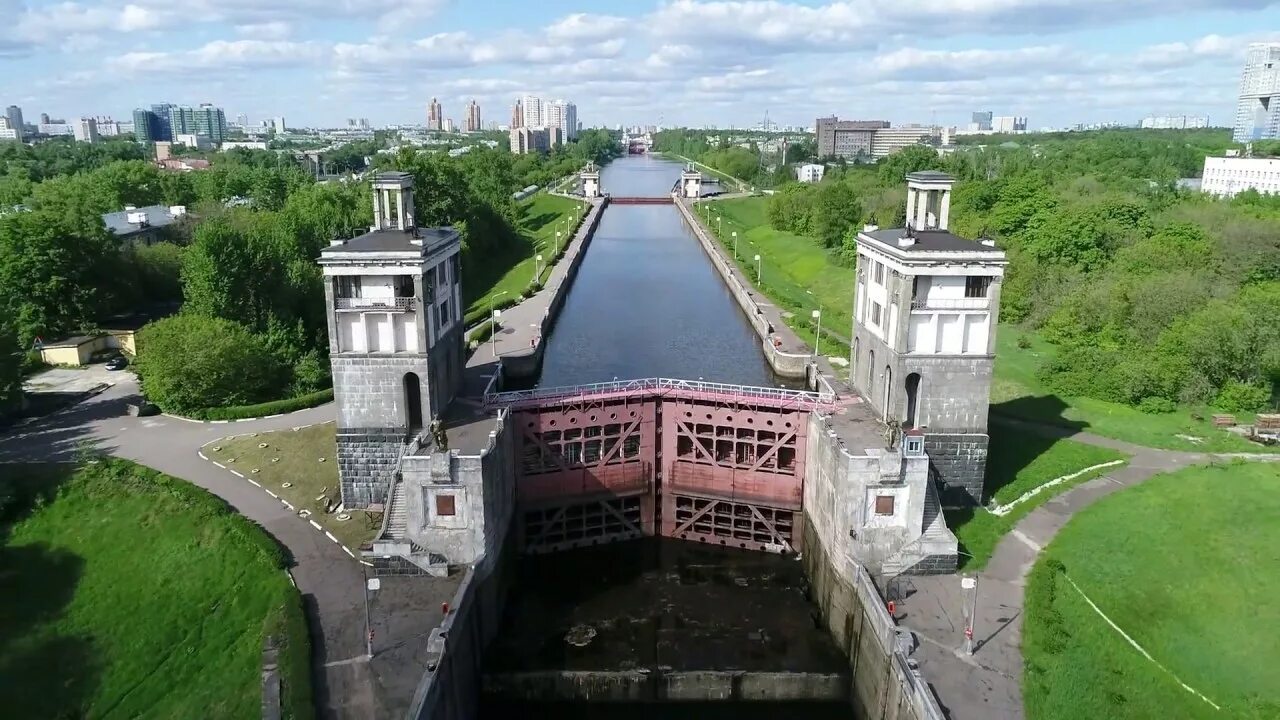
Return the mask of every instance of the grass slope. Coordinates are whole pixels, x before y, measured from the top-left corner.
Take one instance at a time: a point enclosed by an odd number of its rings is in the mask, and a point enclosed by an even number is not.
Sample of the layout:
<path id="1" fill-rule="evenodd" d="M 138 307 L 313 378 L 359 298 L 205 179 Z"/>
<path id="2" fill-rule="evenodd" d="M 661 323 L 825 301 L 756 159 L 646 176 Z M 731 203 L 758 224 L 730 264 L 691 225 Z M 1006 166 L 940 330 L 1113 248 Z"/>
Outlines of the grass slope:
<path id="1" fill-rule="evenodd" d="M 718 230 L 722 244 L 732 253 L 733 249 L 732 232 L 738 232 L 738 265 L 743 274 L 757 281 L 763 292 L 781 307 L 794 314 L 787 322 L 806 342 L 813 343 L 816 328 L 811 317 L 812 309 L 822 310 L 823 352 L 845 358 L 850 354 L 847 340 L 851 335 L 854 286 L 854 269 L 837 264 L 833 255 L 812 238 L 774 230 L 769 224 L 766 215 L 769 197 L 750 197 L 704 203 L 699 206 L 700 216 L 713 232 Z M 756 253 L 761 256 L 762 284 L 757 276 Z M 843 338 L 846 342 L 837 342 L 834 338 Z"/>
<path id="2" fill-rule="evenodd" d="M 224 503 L 192 485 L 124 461 L 106 460 L 80 468 L 48 466 L 41 469 L 0 466 L 10 489 L 0 553 L 0 685 L 4 690 L 7 716 L 17 718 L 57 717 L 242 718 L 260 717 L 262 648 L 266 633 L 284 632 L 290 640 L 280 655 L 287 717 L 310 717 L 309 646 L 299 597 L 283 570 L 283 553 L 260 528 L 228 510 Z"/>
<path id="3" fill-rule="evenodd" d="M 1058 397 L 1035 377 L 1038 368 L 1054 351 L 1055 347 L 1031 334 L 1007 325 L 999 327 L 991 412 L 1001 415 L 1087 430 L 1093 433 L 1149 447 L 1178 450 L 1214 452 L 1267 452 L 1268 448 L 1214 427 L 1209 420 L 1195 420 L 1192 412 L 1208 419 L 1214 411 L 1210 408 L 1181 408 L 1169 414 L 1146 414 L 1128 405 L 1081 397 Z M 1026 337 L 1029 348 L 1018 348 L 1019 337 Z"/>
<path id="4" fill-rule="evenodd" d="M 1280 685 L 1275 682 L 1280 653 L 1273 629 L 1280 626 L 1280 557 L 1280 466 L 1235 464 L 1215 467 L 1198 467 L 1153 478 L 1140 486 L 1112 495 L 1074 517 L 1046 550 L 1029 581 L 1024 632 L 1024 696 L 1028 720 L 1160 718 L 1280 718 Z M 1057 570 L 1059 566 L 1122 629 L 1180 679 L 1223 707 L 1219 712 L 1186 691 L 1139 654 L 1097 616 Z"/>
<path id="5" fill-rule="evenodd" d="M 556 227 L 561 233 L 560 244 L 567 241 L 564 220 L 583 203 L 566 198 L 539 192 L 524 203 L 525 215 L 519 229 L 519 241 L 507 248 L 505 252 L 488 257 L 474 267 L 466 267 L 463 287 L 467 313 L 487 307 L 491 300 L 499 298 L 504 301 L 519 299 L 521 293 L 534 278 L 537 254 L 542 254 L 544 258 L 541 277 L 544 281 L 549 273 L 548 263 L 556 246 Z"/>
<path id="6" fill-rule="evenodd" d="M 997 425 L 992 425 L 986 470 L 984 501 L 1006 504 L 1044 483 L 1095 465 L 1126 458 L 1124 453 L 1069 440 L 1044 438 Z M 1105 473 L 1108 469 L 1099 469 L 1058 485 L 1020 504 L 1003 516 L 994 515 L 983 508 L 947 509 L 945 515 L 948 525 L 956 535 L 960 545 L 962 569 L 977 570 L 985 566 L 999 541 L 1021 519 L 1033 510 L 1069 488 Z"/>

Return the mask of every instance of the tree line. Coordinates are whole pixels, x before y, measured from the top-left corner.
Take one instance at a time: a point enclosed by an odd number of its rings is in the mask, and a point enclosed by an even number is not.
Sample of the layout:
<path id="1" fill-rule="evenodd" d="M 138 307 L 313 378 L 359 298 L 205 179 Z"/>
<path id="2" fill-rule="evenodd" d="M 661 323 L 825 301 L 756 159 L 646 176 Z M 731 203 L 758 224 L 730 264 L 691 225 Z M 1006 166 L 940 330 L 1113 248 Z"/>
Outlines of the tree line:
<path id="1" fill-rule="evenodd" d="M 163 172 L 150 163 L 132 159 L 104 161 L 95 153 L 33 182 L 18 200 L 24 209 L 0 216 L 0 408 L 13 403 L 30 360 L 23 351 L 37 337 L 48 339 L 95 328 L 102 318 L 157 301 L 181 302 L 181 313 L 148 325 L 139 333 L 136 366 L 146 396 L 167 410 L 181 412 L 254 403 L 310 393 L 330 385 L 323 287 L 316 259 L 331 239 L 365 232 L 372 216 L 368 182 L 319 183 L 277 152 L 238 149 L 216 155 L 210 170 L 185 173 Z M 418 222 L 426 225 L 453 224 L 462 232 L 464 272 L 517 242 L 523 208 L 511 198 L 532 173 L 560 172 L 555 163 L 583 163 L 582 152 L 599 163 L 617 149 L 596 135 L 584 133 L 588 142 L 549 157 L 517 158 L 504 150 L 479 149 L 457 157 L 407 149 L 395 155 L 376 155 L 374 169 L 399 169 L 415 175 Z M 177 225 L 161 243 L 127 248 L 104 226 L 100 215 L 126 206 L 187 205 L 190 219 Z M 22 173 L 20 166 L 2 166 L 5 175 Z"/>
<path id="2" fill-rule="evenodd" d="M 1040 369 L 1041 379 L 1057 393 L 1128 403 L 1152 412 L 1172 411 L 1178 403 L 1247 412 L 1273 407 L 1280 370 L 1280 197 L 1247 192 L 1223 201 L 1178 186 L 1178 178 L 1199 176 L 1205 156 L 1233 147 L 1227 131 L 1114 131 L 1019 138 L 1019 142 L 968 147 L 946 157 L 927 147 L 908 148 L 872 166 L 833 167 L 818 185 L 785 184 L 770 201 L 768 217 L 774 228 L 817 237 L 840 263 L 854 264 L 853 239 L 863 222 L 900 227 L 904 222 L 904 175 L 931 168 L 955 175 L 950 229 L 966 237 L 990 236 L 1009 254 L 1010 264 L 1001 297 L 1002 320 L 1026 326 L 1056 345 L 1059 352 Z"/>

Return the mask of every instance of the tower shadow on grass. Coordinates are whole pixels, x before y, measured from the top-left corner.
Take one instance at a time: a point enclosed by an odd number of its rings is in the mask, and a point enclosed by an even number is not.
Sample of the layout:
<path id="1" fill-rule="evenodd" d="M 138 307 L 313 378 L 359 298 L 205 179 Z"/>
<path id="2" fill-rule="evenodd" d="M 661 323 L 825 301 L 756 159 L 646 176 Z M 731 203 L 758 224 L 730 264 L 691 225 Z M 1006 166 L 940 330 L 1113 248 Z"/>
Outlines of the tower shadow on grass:
<path id="1" fill-rule="evenodd" d="M 71 464 L 0 465 L 0 571 L 0 691 L 6 699 L 6 710 L 12 717 L 75 718 L 88 716 L 102 670 L 100 657 L 92 636 L 60 633 L 55 627 L 73 598 L 84 569 L 83 557 L 43 543 L 13 545 L 12 528 L 54 499 L 59 489 L 77 469 Z"/>

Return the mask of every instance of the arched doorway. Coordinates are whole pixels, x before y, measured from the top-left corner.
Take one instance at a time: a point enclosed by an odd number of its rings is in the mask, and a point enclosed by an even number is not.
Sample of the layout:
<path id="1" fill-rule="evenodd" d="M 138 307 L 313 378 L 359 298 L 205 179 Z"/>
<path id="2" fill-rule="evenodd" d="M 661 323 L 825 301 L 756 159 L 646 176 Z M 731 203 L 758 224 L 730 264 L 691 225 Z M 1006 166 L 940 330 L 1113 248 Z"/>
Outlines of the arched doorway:
<path id="1" fill-rule="evenodd" d="M 403 377 L 404 389 L 404 398 L 406 410 L 406 424 L 409 431 L 421 430 L 423 426 L 423 418 L 421 396 L 421 385 L 418 377 L 414 372 L 409 372 Z"/>
<path id="2" fill-rule="evenodd" d="M 874 383 L 874 374 L 875 358 L 874 349 L 869 349 L 866 375 L 866 391 L 868 399 L 873 399 Z"/>
<path id="3" fill-rule="evenodd" d="M 907 405 L 904 420 L 906 427 L 915 428 L 918 424 L 918 400 L 921 377 L 918 373 L 910 373 L 906 378 L 904 385 L 906 393 L 906 401 Z"/>
<path id="4" fill-rule="evenodd" d="M 886 421 L 895 420 L 891 405 L 892 399 L 892 390 L 893 386 L 892 371 L 890 367 L 886 365 L 884 384 L 883 409 L 884 418 Z"/>
<path id="5" fill-rule="evenodd" d="M 849 376 L 849 380 L 851 384 L 855 383 L 859 366 L 860 356 L 860 338 L 855 337 L 852 348 L 851 366 Z"/>

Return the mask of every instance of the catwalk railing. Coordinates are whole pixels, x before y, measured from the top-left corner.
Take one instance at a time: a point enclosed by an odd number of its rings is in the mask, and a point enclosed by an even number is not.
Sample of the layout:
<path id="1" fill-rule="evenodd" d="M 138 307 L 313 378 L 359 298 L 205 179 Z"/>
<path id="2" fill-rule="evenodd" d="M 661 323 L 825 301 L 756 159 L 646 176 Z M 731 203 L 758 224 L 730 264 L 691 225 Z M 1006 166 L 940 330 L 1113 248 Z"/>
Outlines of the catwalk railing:
<path id="1" fill-rule="evenodd" d="M 655 395 L 680 397 L 689 399 L 731 402 L 786 408 L 811 409 L 836 405 L 837 398 L 833 392 L 825 391 L 819 392 L 664 378 L 645 378 L 568 386 L 485 393 L 486 406 L 528 407 L 635 396 Z"/>

